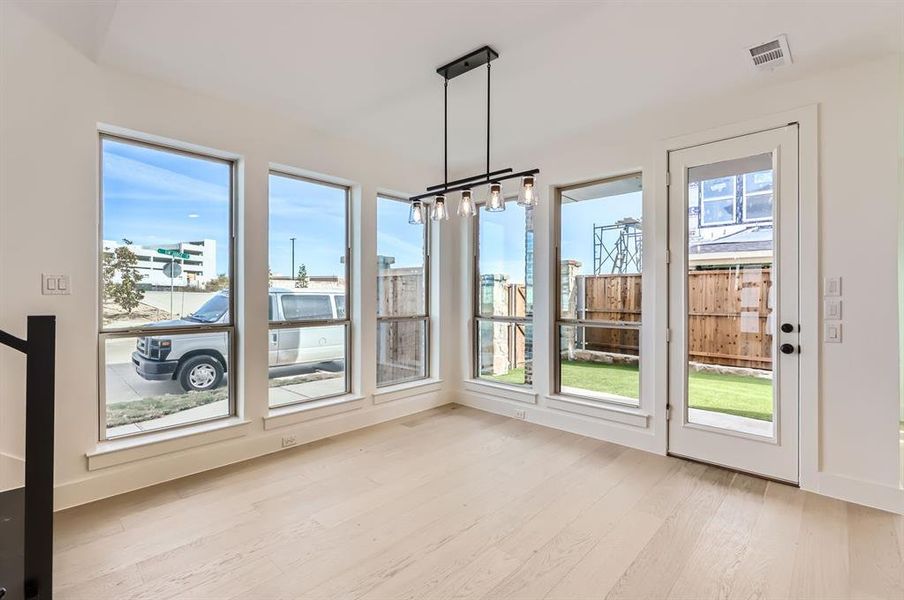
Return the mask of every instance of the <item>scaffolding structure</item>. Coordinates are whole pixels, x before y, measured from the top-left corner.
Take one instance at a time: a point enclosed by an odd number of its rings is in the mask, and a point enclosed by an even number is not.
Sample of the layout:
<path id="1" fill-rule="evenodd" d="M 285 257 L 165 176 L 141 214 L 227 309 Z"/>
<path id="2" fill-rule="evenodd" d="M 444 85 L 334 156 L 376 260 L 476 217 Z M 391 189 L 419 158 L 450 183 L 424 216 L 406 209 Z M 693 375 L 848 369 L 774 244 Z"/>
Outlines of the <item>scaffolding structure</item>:
<path id="1" fill-rule="evenodd" d="M 593 274 L 598 275 L 609 273 L 613 274 L 640 273 L 642 265 L 642 239 L 641 220 L 630 217 L 626 217 L 612 224 L 606 225 L 594 225 L 594 251 Z"/>

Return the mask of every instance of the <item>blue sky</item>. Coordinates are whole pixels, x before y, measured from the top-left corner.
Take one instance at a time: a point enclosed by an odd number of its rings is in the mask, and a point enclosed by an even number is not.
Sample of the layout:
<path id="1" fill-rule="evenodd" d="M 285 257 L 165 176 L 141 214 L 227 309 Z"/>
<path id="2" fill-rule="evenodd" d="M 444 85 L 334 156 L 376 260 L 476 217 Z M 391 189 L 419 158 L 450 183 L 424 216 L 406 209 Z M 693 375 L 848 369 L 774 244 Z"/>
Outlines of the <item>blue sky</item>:
<path id="1" fill-rule="evenodd" d="M 192 240 L 213 239 L 217 242 L 217 273 L 228 273 L 229 193 L 230 171 L 228 163 L 202 159 L 105 138 L 103 144 L 103 239 L 121 242 L 124 237 L 139 245 L 151 247 Z"/>
<path id="2" fill-rule="evenodd" d="M 640 191 L 577 202 L 568 202 L 562 205 L 561 224 L 562 258 L 578 260 L 582 263 L 582 273 L 589 274 L 593 272 L 593 225 L 608 225 L 626 217 L 642 218 L 642 195 Z M 511 283 L 523 283 L 525 270 L 524 243 L 525 212 L 523 208 L 510 201 L 503 212 L 494 213 L 480 210 L 480 273 L 485 274 L 507 274 Z M 614 242 L 614 237 L 608 237 L 606 243 Z"/>
<path id="3" fill-rule="evenodd" d="M 308 276 L 345 276 L 345 266 L 341 261 L 346 240 L 346 190 L 295 178 L 271 174 L 269 178 L 270 191 L 269 224 L 269 263 L 273 274 L 290 275 L 292 271 L 292 248 L 291 238 L 295 236 L 295 270 L 304 263 Z"/>
<path id="4" fill-rule="evenodd" d="M 144 247 L 213 238 L 217 243 L 217 273 L 228 273 L 229 191 L 229 164 L 107 139 L 103 142 L 104 239 L 119 241 L 124 237 Z M 270 266 L 274 274 L 290 275 L 292 269 L 291 238 L 296 237 L 295 266 L 305 264 L 309 275 L 344 275 L 345 269 L 340 260 L 345 239 L 346 190 L 290 177 L 270 175 L 269 246 Z M 641 217 L 641 192 L 631 193 L 562 205 L 562 258 L 582 261 L 584 274 L 593 271 L 593 224 L 610 224 L 624 217 Z M 481 273 L 508 273 L 512 283 L 524 283 L 524 209 L 509 201 L 504 213 L 481 212 L 481 245 L 480 268 Z M 378 254 L 396 257 L 395 268 L 421 266 L 423 226 L 409 225 L 407 204 L 381 198 L 378 202 Z"/>
<path id="5" fill-rule="evenodd" d="M 391 268 L 419 267 L 423 265 L 423 247 L 424 225 L 413 225 L 408 223 L 409 207 L 407 203 L 382 197 L 378 199 L 377 216 L 378 225 L 377 244 L 377 254 L 384 256 L 391 256 L 396 259 Z"/>
<path id="6" fill-rule="evenodd" d="M 562 205 L 561 224 L 561 259 L 578 259 L 582 264 L 581 272 L 585 274 L 593 274 L 593 225 L 610 225 L 625 217 L 642 218 L 642 193 L 638 191 L 624 194 L 575 202 L 567 202 Z M 614 232 L 604 240 L 608 244 L 614 241 L 616 235 Z"/>

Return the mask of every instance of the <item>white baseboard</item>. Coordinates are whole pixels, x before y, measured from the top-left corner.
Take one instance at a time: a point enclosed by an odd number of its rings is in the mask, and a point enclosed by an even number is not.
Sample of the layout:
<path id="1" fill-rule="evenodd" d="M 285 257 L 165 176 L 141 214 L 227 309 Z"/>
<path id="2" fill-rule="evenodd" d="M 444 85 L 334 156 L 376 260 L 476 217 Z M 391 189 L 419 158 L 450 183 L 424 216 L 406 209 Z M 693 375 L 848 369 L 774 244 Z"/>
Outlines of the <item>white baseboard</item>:
<path id="1" fill-rule="evenodd" d="M 834 498 L 879 509 L 898 514 L 904 514 L 904 489 L 875 483 L 823 472 L 818 475 L 818 488 L 809 491 Z"/>
<path id="2" fill-rule="evenodd" d="M 298 441 L 294 447 L 416 413 L 449 403 L 444 394 L 434 392 L 411 397 L 380 405 L 379 409 L 354 411 L 303 423 L 276 431 L 228 440 L 191 449 L 172 453 L 99 471 L 84 479 L 68 482 L 55 488 L 54 509 L 60 510 L 99 500 L 273 453 L 282 450 L 281 437 L 290 431 Z M 190 460 L 185 459 L 190 452 Z"/>
<path id="3" fill-rule="evenodd" d="M 0 452 L 0 491 L 16 488 L 20 487 L 24 485 L 24 468 L 25 466 L 24 459 L 6 453 Z"/>
<path id="4" fill-rule="evenodd" d="M 524 411 L 527 421 L 552 428 L 641 450 L 659 454 L 654 436 L 651 429 L 635 427 L 584 415 L 551 409 L 544 406 L 526 406 L 523 402 L 513 401 L 490 395 L 463 392 L 456 398 L 455 403 L 517 419 L 516 411 Z"/>

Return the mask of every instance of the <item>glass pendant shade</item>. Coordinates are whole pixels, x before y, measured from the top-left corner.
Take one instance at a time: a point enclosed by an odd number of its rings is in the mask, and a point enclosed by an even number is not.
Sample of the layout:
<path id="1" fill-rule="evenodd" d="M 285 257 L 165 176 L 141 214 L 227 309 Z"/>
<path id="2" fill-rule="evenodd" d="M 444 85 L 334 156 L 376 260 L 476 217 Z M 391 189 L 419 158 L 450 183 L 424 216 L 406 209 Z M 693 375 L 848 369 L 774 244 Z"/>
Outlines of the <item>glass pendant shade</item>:
<path id="1" fill-rule="evenodd" d="M 535 184 L 535 180 L 533 176 L 526 176 L 522 178 L 521 186 L 517 202 L 520 206 L 531 207 L 536 206 L 538 202 L 538 191 Z"/>
<path id="2" fill-rule="evenodd" d="M 448 211 L 445 202 L 445 196 L 441 195 L 437 195 L 434 200 L 432 207 L 432 212 L 431 216 L 433 221 L 444 221 L 449 219 Z"/>
<path id="3" fill-rule="evenodd" d="M 485 205 L 485 209 L 490 212 L 500 212 L 505 210 L 505 200 L 502 191 L 502 187 L 500 183 L 491 183 L 489 187 L 489 194 Z"/>
<path id="4" fill-rule="evenodd" d="M 461 199 L 458 206 L 457 213 L 458 216 L 467 217 L 475 216 L 476 212 L 471 190 L 462 191 Z"/>
<path id="5" fill-rule="evenodd" d="M 423 205 L 421 201 L 413 201 L 411 203 L 409 215 L 409 223 L 415 225 L 423 224 L 425 220 L 424 217 L 424 209 Z"/>

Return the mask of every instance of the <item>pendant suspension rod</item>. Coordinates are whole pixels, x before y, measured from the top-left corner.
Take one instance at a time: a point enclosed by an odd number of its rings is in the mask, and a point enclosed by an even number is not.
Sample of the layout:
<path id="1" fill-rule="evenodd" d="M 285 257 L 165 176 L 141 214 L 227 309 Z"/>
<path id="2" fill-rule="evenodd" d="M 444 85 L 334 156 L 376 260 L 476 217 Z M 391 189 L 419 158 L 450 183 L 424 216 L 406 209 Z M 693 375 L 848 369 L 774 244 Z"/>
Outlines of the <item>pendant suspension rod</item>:
<path id="1" fill-rule="evenodd" d="M 522 177 L 535 175 L 539 173 L 539 169 L 531 169 L 498 177 L 482 175 L 475 176 L 483 179 L 475 182 L 473 177 L 468 179 L 470 183 L 448 187 L 433 192 L 429 192 L 409 197 L 409 202 L 417 201 L 432 196 L 445 194 L 469 189 L 475 186 L 485 185 L 491 183 L 499 183 L 503 181 Z"/>
<path id="2" fill-rule="evenodd" d="M 491 60 L 490 49 L 487 47 L 487 108 L 486 131 L 486 171 L 487 177 L 489 177 L 490 171 L 490 129 L 491 107 L 490 103 L 491 93 Z"/>
<path id="3" fill-rule="evenodd" d="M 448 78 L 444 78 L 444 83 L 444 187 L 448 187 L 449 183 L 448 182 Z"/>

